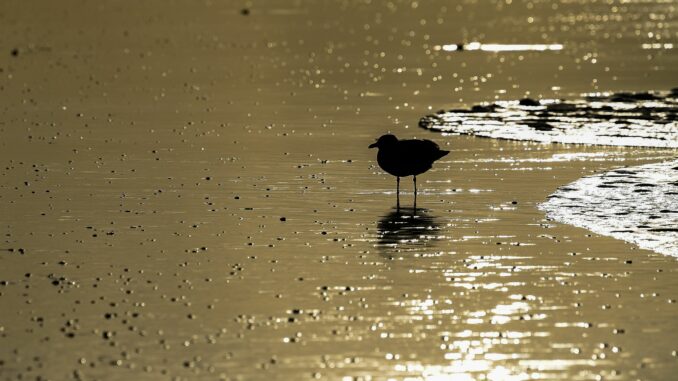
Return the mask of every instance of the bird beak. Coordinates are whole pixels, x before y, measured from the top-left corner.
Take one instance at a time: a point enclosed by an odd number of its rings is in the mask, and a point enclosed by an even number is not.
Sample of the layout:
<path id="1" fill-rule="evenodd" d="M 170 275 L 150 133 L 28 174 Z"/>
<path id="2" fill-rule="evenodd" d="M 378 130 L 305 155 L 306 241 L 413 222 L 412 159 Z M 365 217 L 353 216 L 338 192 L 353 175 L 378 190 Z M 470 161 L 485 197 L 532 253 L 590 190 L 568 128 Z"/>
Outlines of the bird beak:
<path id="1" fill-rule="evenodd" d="M 368 148 L 373 148 L 377 147 L 377 143 L 376 142 L 368 146 Z"/>

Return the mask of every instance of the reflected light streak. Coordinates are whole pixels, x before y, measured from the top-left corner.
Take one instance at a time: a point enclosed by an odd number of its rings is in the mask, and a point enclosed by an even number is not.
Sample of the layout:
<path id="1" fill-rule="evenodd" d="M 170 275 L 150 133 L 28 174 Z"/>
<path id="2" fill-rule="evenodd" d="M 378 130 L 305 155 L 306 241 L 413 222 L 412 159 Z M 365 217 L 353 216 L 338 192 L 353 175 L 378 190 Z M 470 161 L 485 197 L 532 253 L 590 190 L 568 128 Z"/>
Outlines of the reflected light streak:
<path id="1" fill-rule="evenodd" d="M 673 43 L 644 43 L 641 45 L 642 49 L 646 50 L 655 49 L 666 49 L 666 50 L 675 48 Z"/>
<path id="2" fill-rule="evenodd" d="M 440 45 L 434 47 L 435 50 L 441 50 L 450 52 L 455 51 L 465 51 L 463 50 L 474 51 L 500 52 L 523 51 L 558 51 L 563 49 L 565 45 L 559 44 L 496 44 L 498 43 L 485 44 L 478 42 L 473 42 L 466 44 L 448 44 L 440 46 Z"/>
<path id="3" fill-rule="evenodd" d="M 415 373 L 420 373 L 421 375 L 417 377 L 406 377 L 405 380 L 423 380 L 427 381 L 448 380 L 477 380 L 476 376 L 480 373 L 485 373 L 484 379 L 491 381 L 521 381 L 530 379 L 531 377 L 528 373 L 524 372 L 513 373 L 511 370 L 503 366 L 490 367 L 491 362 L 484 360 L 472 360 L 467 360 L 453 361 L 450 365 L 444 366 L 436 365 L 408 364 L 399 364 L 395 366 L 395 370 L 400 372 Z"/>
<path id="4" fill-rule="evenodd" d="M 533 377 L 521 367 L 517 368 L 509 367 L 501 363 L 510 360 L 517 360 L 521 358 L 520 354 L 497 351 L 494 347 L 507 345 L 514 346 L 519 345 L 524 337 L 529 337 L 532 333 L 512 331 L 500 332 L 493 330 L 485 331 L 481 329 L 477 331 L 469 329 L 462 330 L 455 332 L 440 332 L 443 342 L 440 346 L 447 364 L 424 364 L 414 361 L 403 361 L 393 365 L 393 370 L 403 374 L 405 380 L 471 380 L 482 379 L 490 381 L 497 380 L 508 380 L 523 381 Z M 512 301 L 496 304 L 488 310 L 483 309 L 472 311 L 464 315 L 466 324 L 477 325 L 484 324 L 487 317 L 496 320 L 506 319 L 506 321 L 494 321 L 493 324 L 508 322 L 511 318 L 529 311 L 530 305 L 522 295 L 511 295 Z M 408 310 L 410 314 L 424 318 L 439 314 L 454 314 L 453 310 L 441 310 L 436 300 L 431 298 L 409 300 L 400 304 Z M 399 360 L 399 358 L 389 354 L 385 357 L 389 360 Z"/>
<path id="5" fill-rule="evenodd" d="M 521 293 L 512 293 L 501 301 L 479 309 L 475 309 L 460 313 L 450 307 L 455 304 L 453 300 L 441 300 L 430 296 L 398 301 L 397 304 L 407 310 L 407 319 L 421 321 L 443 316 L 450 317 L 458 329 L 436 332 L 442 339 L 438 346 L 444 359 L 443 363 L 428 363 L 402 358 L 398 355 L 389 353 L 385 358 L 389 361 L 395 361 L 391 365 L 397 379 L 425 381 L 432 380 L 451 380 L 520 381 L 532 379 L 551 378 L 573 366 L 590 363 L 590 360 L 547 359 L 531 360 L 530 354 L 515 350 L 523 345 L 530 345 L 529 337 L 548 337 L 550 332 L 503 330 L 498 326 L 517 320 L 543 320 L 547 315 L 531 309 L 539 300 L 538 296 Z M 448 270 L 442 272 L 447 277 L 454 277 L 454 287 L 472 287 L 476 289 L 500 289 L 509 293 L 516 285 L 522 285 L 522 282 L 497 283 L 484 278 L 482 272 L 467 273 Z M 486 264 L 490 267 L 501 266 L 501 260 L 509 257 L 472 257 L 480 264 Z M 391 339 L 397 336 L 403 339 L 416 339 L 416 334 L 402 334 L 384 333 L 381 337 L 385 339 Z M 467 329 L 461 329 L 465 325 Z"/>

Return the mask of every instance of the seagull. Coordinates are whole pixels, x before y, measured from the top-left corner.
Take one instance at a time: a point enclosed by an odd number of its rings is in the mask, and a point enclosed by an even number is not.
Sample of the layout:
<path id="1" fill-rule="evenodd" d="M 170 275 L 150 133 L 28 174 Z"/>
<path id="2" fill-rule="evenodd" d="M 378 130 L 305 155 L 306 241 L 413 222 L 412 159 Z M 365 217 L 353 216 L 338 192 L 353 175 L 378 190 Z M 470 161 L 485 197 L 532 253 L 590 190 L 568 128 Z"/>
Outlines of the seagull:
<path id="1" fill-rule="evenodd" d="M 416 176 L 425 172 L 432 168 L 432 163 L 446 155 L 451 151 L 441 150 L 437 144 L 430 140 L 420 140 L 414 139 L 400 140 L 395 136 L 390 134 L 380 136 L 375 143 L 369 145 L 369 148 L 378 148 L 377 161 L 379 165 L 383 170 L 397 178 L 397 209 L 400 210 L 399 195 L 399 189 L 400 177 L 413 176 L 414 188 L 414 207 L 416 210 L 416 199 L 417 193 Z"/>

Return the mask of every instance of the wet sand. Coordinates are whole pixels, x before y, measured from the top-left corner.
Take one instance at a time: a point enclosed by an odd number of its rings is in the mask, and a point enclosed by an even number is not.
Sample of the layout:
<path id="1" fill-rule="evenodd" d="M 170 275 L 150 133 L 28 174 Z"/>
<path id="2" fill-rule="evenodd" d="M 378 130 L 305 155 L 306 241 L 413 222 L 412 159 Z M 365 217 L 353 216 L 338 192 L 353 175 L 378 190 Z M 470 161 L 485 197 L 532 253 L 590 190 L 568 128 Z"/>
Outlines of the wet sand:
<path id="1" fill-rule="evenodd" d="M 667 9 L 633 2 L 617 13 L 624 20 L 607 26 L 624 37 L 610 40 L 610 47 L 588 36 L 585 21 L 549 38 L 566 44 L 562 53 L 444 56 L 425 46 L 504 37 L 541 41 L 545 27 L 571 14 L 606 14 L 598 4 L 576 3 L 554 13 L 549 4 L 497 10 L 473 4 L 459 10 L 445 4 L 381 4 L 244 4 L 178 3 L 167 8 L 151 3 L 127 5 L 5 2 L 0 13 L 1 51 L 0 202 L 4 238 L 0 253 L 0 379 L 354 379 L 569 379 L 671 380 L 677 369 L 678 265 L 675 259 L 546 219 L 536 206 L 557 188 L 586 175 L 626 165 L 638 165 L 674 158 L 676 150 L 529 143 L 440 135 L 417 128 L 418 118 L 436 109 L 528 95 L 560 97 L 592 91 L 667 89 L 667 78 L 677 78 L 674 49 L 639 55 L 631 24 L 643 15 L 642 32 L 658 28 L 648 15 Z M 401 137 L 431 138 L 452 152 L 419 179 L 418 211 L 411 217 L 395 214 L 395 180 L 378 169 L 370 142 L 388 129 Z M 401 183 L 403 206 L 411 201 L 411 181 Z M 599 64 L 583 65 L 580 57 L 595 51 Z M 666 12 L 662 25 L 675 26 L 675 12 Z M 522 29 L 527 13 L 535 17 L 534 26 Z M 615 52 L 632 52 L 621 62 Z"/>

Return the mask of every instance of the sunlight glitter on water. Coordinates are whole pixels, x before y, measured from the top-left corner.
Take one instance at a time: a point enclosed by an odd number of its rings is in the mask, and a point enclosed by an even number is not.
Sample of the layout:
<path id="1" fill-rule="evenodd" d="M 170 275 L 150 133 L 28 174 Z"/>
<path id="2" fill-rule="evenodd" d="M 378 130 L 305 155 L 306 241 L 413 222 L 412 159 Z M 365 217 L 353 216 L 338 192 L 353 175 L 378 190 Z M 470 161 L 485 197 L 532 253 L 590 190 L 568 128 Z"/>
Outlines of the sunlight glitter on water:
<path id="1" fill-rule="evenodd" d="M 504 366 L 495 364 L 499 361 L 520 358 L 522 355 L 487 352 L 492 345 L 484 340 L 459 340 L 449 344 L 448 348 L 454 348 L 455 352 L 445 353 L 444 358 L 450 361 L 449 365 L 426 365 L 414 362 L 408 362 L 395 365 L 393 369 L 398 372 L 418 375 L 410 376 L 403 378 L 407 380 L 474 380 L 478 379 L 493 380 L 526 380 L 534 377 L 523 371 L 514 371 Z"/>
<path id="2" fill-rule="evenodd" d="M 471 51 L 502 52 L 536 51 L 558 51 L 563 49 L 565 45 L 559 44 L 501 44 L 495 43 L 485 44 L 478 42 L 473 42 L 461 45 L 459 44 L 454 44 L 438 45 L 434 47 L 434 50 L 440 51 L 441 50 L 449 52 L 456 51 L 462 51 L 466 50 Z"/>
<path id="3" fill-rule="evenodd" d="M 482 359 L 476 359 L 476 355 L 472 354 L 464 355 L 462 359 L 456 354 L 444 357 L 448 360 L 452 360 L 450 365 L 443 366 L 439 365 L 426 365 L 415 363 L 398 364 L 393 367 L 395 371 L 410 374 L 414 373 L 419 375 L 405 377 L 404 380 L 421 380 L 425 381 L 438 380 L 465 380 L 518 381 L 533 379 L 547 379 L 572 367 L 591 365 L 592 361 L 588 360 L 540 360 L 539 362 L 526 360 L 520 360 L 521 365 L 532 370 L 530 373 L 518 369 L 513 370 L 501 365 L 495 365 L 493 360 L 501 358 L 515 359 L 521 357 L 517 355 L 507 355 L 496 353 L 485 353 Z M 590 379 L 587 377 L 578 377 L 577 379 Z"/>
<path id="4" fill-rule="evenodd" d="M 645 43 L 641 45 L 643 50 L 659 50 L 664 49 L 666 50 L 675 48 L 673 43 Z"/>

